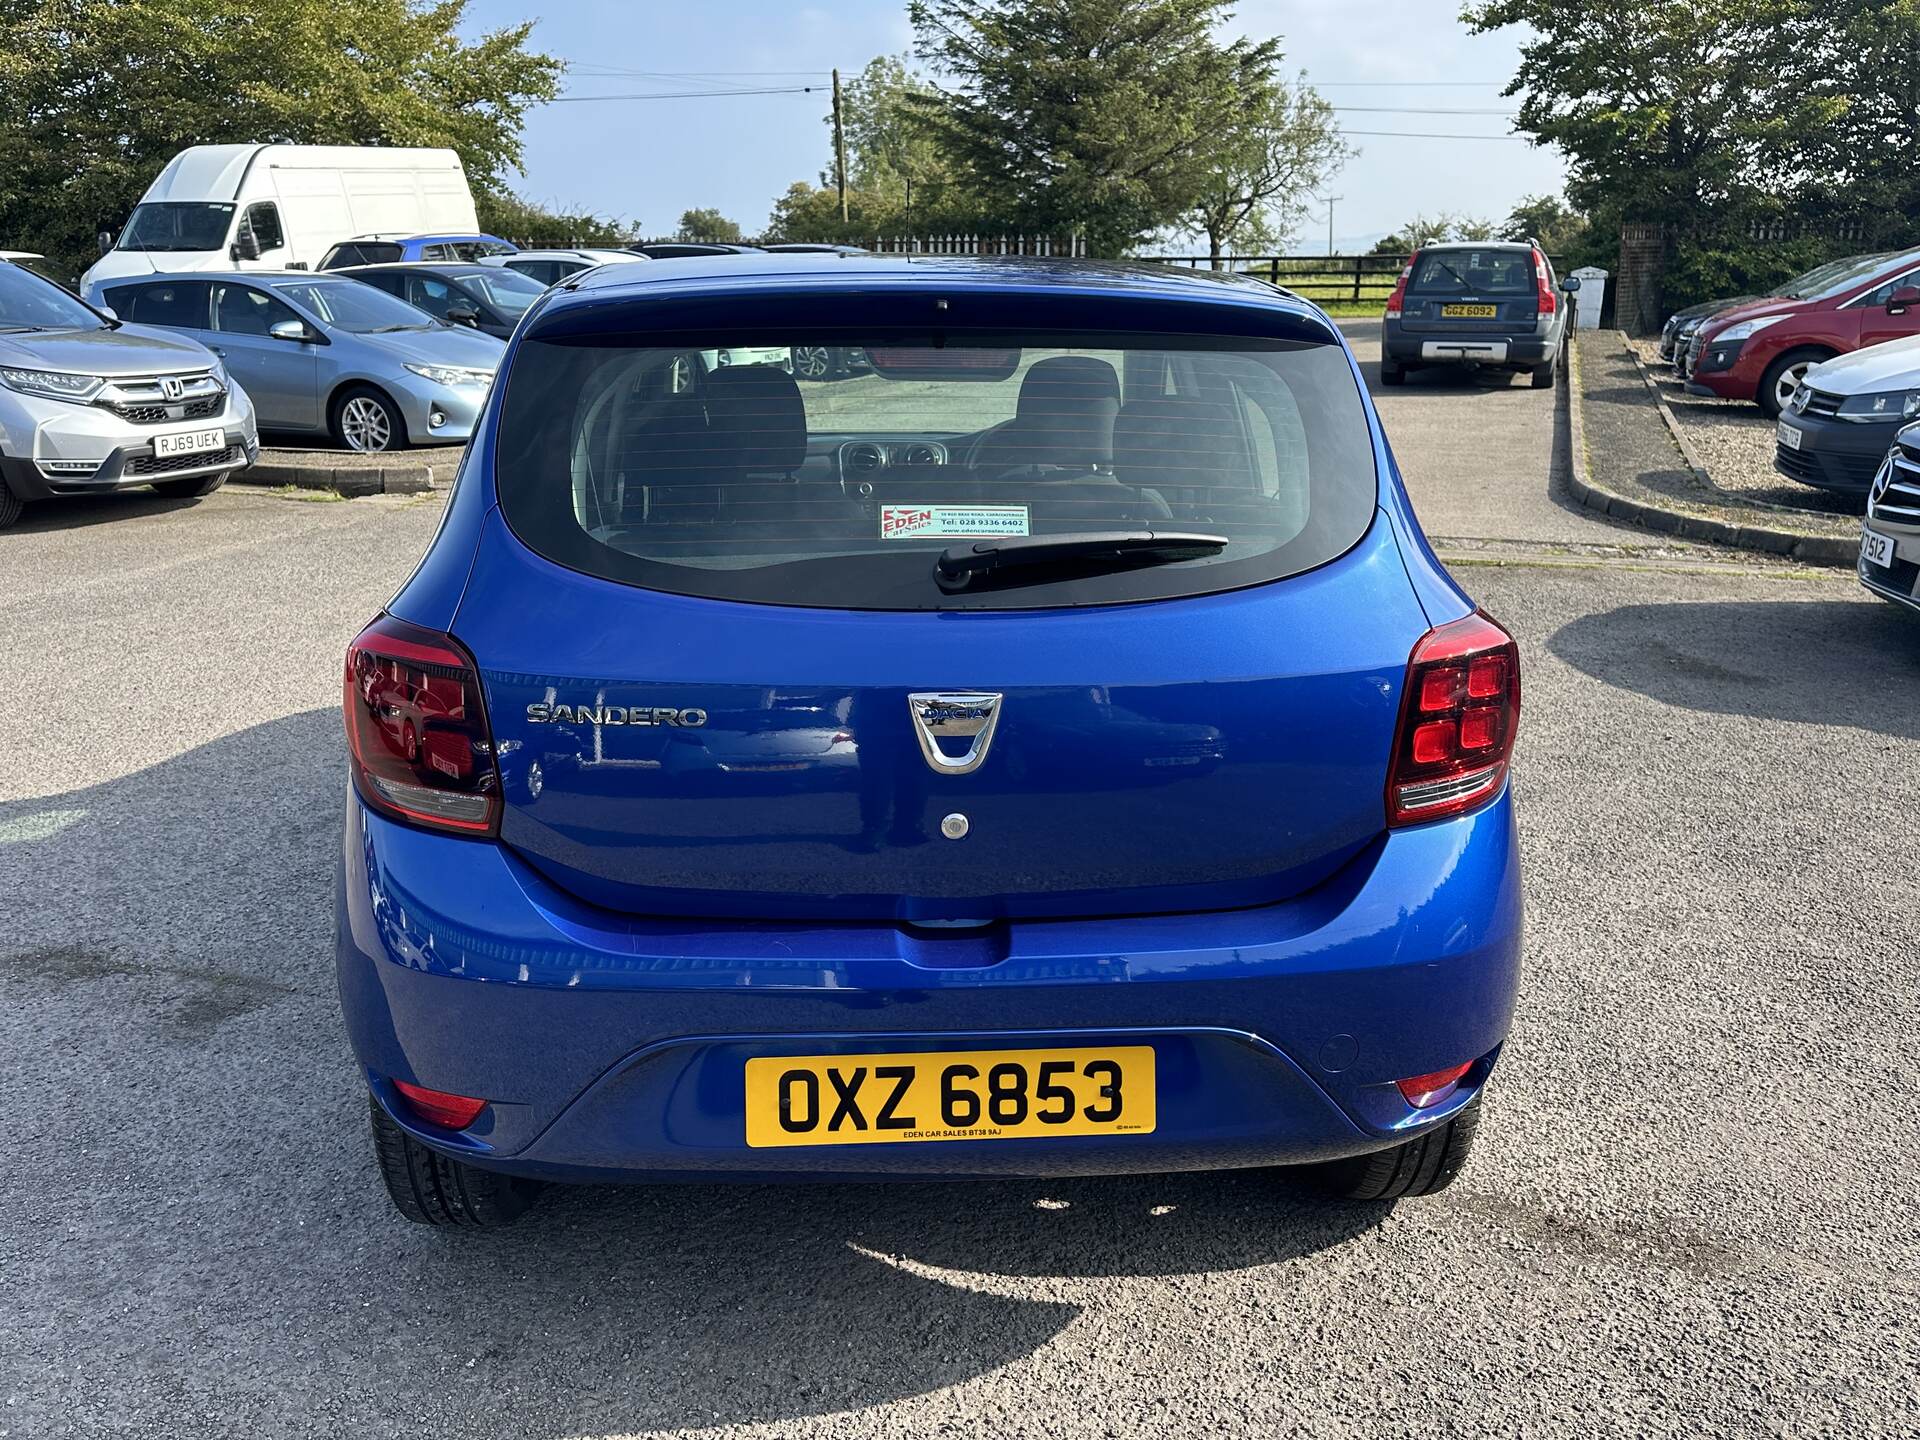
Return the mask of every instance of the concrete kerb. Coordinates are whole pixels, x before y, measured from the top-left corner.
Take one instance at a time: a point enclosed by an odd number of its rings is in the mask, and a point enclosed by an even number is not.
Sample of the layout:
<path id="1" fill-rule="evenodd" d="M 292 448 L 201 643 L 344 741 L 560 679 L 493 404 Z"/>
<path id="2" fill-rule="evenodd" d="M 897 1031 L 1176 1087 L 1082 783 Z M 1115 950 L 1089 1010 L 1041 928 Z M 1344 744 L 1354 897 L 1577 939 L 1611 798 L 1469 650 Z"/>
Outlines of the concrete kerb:
<path id="1" fill-rule="evenodd" d="M 1786 557 L 1808 565 L 1851 568 L 1857 563 L 1858 542 L 1850 538 L 1812 535 L 1772 526 L 1697 514 L 1622 494 L 1594 480 L 1586 439 L 1578 340 L 1569 346 L 1568 396 L 1570 451 L 1569 489 L 1583 505 L 1614 518 L 1684 539 Z M 1681 432 L 1678 423 L 1636 354 L 1634 362 L 1685 464 L 1698 480 L 1720 497 L 1729 494 L 1714 484 Z M 1752 508 L 1745 501 L 1729 499 L 1729 508 Z"/>
<path id="2" fill-rule="evenodd" d="M 396 457 L 354 457 L 342 452 L 263 450 L 255 465 L 233 476 L 235 483 L 331 491 L 348 498 L 379 494 L 416 494 L 436 489 L 436 475 L 450 479 L 455 465 Z"/>

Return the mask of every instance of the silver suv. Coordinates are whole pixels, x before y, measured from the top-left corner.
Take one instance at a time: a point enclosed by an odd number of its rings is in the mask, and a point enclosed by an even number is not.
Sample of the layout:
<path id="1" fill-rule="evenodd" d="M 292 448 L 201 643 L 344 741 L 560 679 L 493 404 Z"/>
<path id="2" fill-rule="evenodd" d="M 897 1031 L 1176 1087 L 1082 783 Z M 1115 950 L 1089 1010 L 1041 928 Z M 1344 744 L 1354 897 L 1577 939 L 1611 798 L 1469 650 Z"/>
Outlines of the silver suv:
<path id="1" fill-rule="evenodd" d="M 10 262 L 0 261 L 0 527 L 18 520 L 25 501 L 149 485 L 166 496 L 191 497 L 209 493 L 257 458 L 259 445 L 254 409 L 244 392 L 229 380 L 217 358 L 194 340 L 127 326 L 79 301 L 53 282 Z"/>

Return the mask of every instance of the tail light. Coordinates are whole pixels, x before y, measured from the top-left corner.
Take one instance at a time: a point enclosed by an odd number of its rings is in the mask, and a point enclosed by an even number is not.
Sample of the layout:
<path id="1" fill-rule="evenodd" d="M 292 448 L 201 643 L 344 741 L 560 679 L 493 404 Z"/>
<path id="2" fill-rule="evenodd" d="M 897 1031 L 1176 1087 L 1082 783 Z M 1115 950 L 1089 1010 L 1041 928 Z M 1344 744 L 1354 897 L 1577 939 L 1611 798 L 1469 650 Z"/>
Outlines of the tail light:
<path id="1" fill-rule="evenodd" d="M 1401 271 L 1386 304 L 1385 319 L 1397 320 L 1402 317 L 1405 293 L 1408 285 L 1414 264 L 1419 259 L 1416 251 Z"/>
<path id="2" fill-rule="evenodd" d="M 471 656 L 450 636 L 383 615 L 351 642 L 346 657 L 342 702 L 354 783 L 363 802 L 381 814 L 430 829 L 468 835 L 494 834 L 500 810 L 500 781 L 477 671 Z"/>
<path id="3" fill-rule="evenodd" d="M 1505 778 L 1520 712 L 1518 649 L 1511 636 L 1484 614 L 1477 613 L 1428 631 L 1412 652 L 1386 795 L 1388 824 L 1400 826 L 1466 813 L 1493 799 Z"/>
<path id="4" fill-rule="evenodd" d="M 1544 254 L 1535 247 L 1532 252 L 1536 277 L 1538 312 L 1543 315 L 1550 315 L 1556 313 L 1558 306 L 1557 296 L 1550 282 L 1547 264 Z"/>

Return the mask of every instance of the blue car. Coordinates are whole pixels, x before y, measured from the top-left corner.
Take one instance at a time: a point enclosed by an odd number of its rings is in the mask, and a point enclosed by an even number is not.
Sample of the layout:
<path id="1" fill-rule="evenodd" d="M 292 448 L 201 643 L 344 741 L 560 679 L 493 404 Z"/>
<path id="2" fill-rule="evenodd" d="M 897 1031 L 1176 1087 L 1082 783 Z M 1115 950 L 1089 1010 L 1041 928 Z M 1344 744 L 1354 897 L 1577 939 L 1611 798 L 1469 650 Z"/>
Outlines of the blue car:
<path id="1" fill-rule="evenodd" d="M 489 257 L 505 257 L 518 253 L 518 247 L 498 237 L 480 233 L 406 235 L 374 232 L 335 244 L 323 256 L 316 269 L 328 271 L 354 266 L 391 263 L 448 262 L 473 263 Z"/>
<path id="2" fill-rule="evenodd" d="M 521 1214 L 544 1182 L 1026 1177 L 1296 1165 L 1337 1195 L 1376 1201 L 1441 1189 L 1465 1162 L 1516 999 L 1523 908 L 1509 765 L 1520 700 L 1517 646 L 1442 570 L 1421 535 L 1351 352 L 1321 311 L 1259 281 L 1093 263 L 760 256 L 598 269 L 538 300 L 514 335 L 437 536 L 419 569 L 347 651 L 342 694 L 351 761 L 338 889 L 338 975 L 347 1026 L 370 1092 L 374 1152 L 397 1210 L 418 1223 L 496 1225 Z M 703 370 L 693 353 L 811 345 L 860 348 L 869 371 L 827 384 L 758 363 Z"/>

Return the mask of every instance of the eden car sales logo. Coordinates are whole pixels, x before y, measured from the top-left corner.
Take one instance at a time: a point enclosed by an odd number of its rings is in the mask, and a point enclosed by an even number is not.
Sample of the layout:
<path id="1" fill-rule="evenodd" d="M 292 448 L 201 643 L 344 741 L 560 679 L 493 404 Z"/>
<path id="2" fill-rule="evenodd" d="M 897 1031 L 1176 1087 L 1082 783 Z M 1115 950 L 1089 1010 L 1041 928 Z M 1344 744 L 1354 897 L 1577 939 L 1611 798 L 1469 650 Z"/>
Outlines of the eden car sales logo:
<path id="1" fill-rule="evenodd" d="M 880 538 L 884 540 L 926 536 L 946 538 L 969 537 L 1024 536 L 1029 533 L 1029 510 L 1025 505 L 987 505 L 965 506 L 939 505 L 883 505 L 880 514 Z"/>

